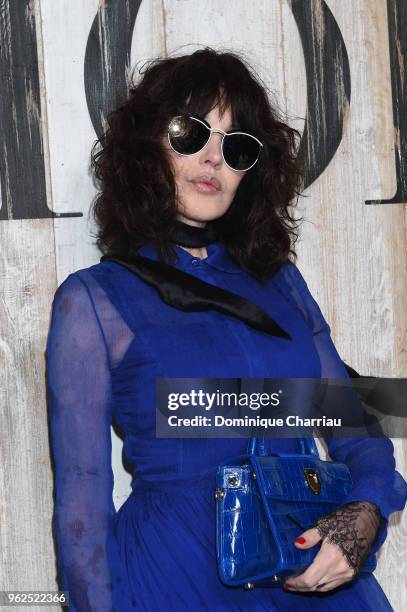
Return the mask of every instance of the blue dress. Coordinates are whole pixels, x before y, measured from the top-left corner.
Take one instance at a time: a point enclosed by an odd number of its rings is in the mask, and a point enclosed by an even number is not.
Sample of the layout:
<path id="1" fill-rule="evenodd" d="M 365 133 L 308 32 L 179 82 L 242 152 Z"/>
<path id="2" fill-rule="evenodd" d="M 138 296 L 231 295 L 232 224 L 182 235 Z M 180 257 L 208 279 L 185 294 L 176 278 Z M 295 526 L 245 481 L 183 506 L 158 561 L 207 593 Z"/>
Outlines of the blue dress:
<path id="1" fill-rule="evenodd" d="M 292 337 L 291 342 L 256 330 L 239 320 L 213 310 L 185 313 L 162 302 L 157 291 L 131 272 L 116 263 L 106 261 L 70 274 L 55 292 L 47 349 L 47 378 L 50 430 L 55 472 L 55 507 L 54 518 L 60 586 L 70 592 L 70 611 L 158 612 L 203 611 L 343 610 L 347 606 L 354 610 L 379 612 L 392 609 L 374 576 L 369 574 L 328 593 L 286 593 L 280 588 L 256 588 L 252 591 L 224 587 L 218 576 L 215 549 L 215 519 L 214 478 L 217 465 L 228 457 L 245 452 L 248 441 L 241 439 L 160 439 L 155 437 L 155 378 L 160 377 L 190 378 L 195 377 L 304 377 L 349 378 L 331 339 L 329 328 L 296 265 L 287 263 L 263 285 L 239 268 L 219 241 L 207 246 L 208 257 L 200 261 L 178 246 L 176 267 L 206 281 L 247 298 L 271 315 Z M 366 500 L 378 504 L 383 518 L 375 551 L 385 541 L 388 515 L 405 507 L 407 485 L 396 469 L 390 439 L 330 439 L 327 444 L 331 459 L 347 463 L 355 485 L 347 501 Z M 133 471 L 132 493 L 117 513 L 112 498 L 111 440 L 110 427 L 114 420 L 124 433 L 124 454 Z M 285 438 L 267 441 L 275 451 L 296 452 L 295 440 Z M 154 246 L 146 243 L 138 253 L 152 259 L 158 259 Z"/>

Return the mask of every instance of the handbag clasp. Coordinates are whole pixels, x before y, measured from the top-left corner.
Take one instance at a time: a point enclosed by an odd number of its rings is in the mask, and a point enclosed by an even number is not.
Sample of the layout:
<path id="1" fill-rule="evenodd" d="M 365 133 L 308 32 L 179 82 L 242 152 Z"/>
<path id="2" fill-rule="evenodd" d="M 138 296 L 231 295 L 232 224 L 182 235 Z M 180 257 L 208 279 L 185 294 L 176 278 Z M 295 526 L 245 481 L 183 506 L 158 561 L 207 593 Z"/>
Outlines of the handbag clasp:
<path id="1" fill-rule="evenodd" d="M 304 468 L 303 471 L 305 478 L 305 482 L 306 484 L 314 495 L 319 495 L 321 488 L 321 483 L 320 478 L 316 470 L 309 468 Z"/>

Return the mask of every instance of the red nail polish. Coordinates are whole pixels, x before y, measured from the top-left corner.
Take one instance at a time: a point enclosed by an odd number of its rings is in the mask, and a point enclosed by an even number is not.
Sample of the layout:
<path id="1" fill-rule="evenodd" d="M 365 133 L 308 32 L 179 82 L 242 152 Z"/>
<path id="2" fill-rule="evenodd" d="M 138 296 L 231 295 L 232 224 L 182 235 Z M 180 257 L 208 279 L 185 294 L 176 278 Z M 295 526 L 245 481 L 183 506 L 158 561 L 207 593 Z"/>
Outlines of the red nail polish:
<path id="1" fill-rule="evenodd" d="M 295 541 L 295 542 L 299 544 L 303 544 L 307 541 L 306 540 L 305 538 L 300 536 L 301 537 L 296 538 Z"/>
<path id="2" fill-rule="evenodd" d="M 292 586 L 288 584 L 284 583 L 286 584 L 283 584 L 283 590 L 287 591 L 291 590 L 289 589 L 292 588 Z"/>

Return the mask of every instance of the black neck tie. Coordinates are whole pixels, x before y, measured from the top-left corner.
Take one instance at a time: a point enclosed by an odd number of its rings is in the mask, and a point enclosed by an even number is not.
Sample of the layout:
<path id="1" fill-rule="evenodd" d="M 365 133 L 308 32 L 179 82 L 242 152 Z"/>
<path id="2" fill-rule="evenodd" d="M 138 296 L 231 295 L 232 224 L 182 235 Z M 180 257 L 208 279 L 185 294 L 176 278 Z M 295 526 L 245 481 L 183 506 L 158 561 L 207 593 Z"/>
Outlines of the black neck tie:
<path id="1" fill-rule="evenodd" d="M 138 255 L 125 255 L 118 257 L 102 256 L 100 261 L 113 261 L 127 268 L 156 289 L 164 302 L 178 309 L 188 312 L 209 310 L 213 309 L 242 321 L 255 329 L 280 338 L 291 340 L 291 336 L 276 323 L 268 314 L 255 304 L 244 298 L 232 292 L 215 286 L 161 261 L 154 260 Z M 216 240 L 216 233 L 211 225 L 201 228 L 188 225 L 181 221 L 177 221 L 172 233 L 171 241 L 177 244 L 194 247 L 204 246 Z"/>

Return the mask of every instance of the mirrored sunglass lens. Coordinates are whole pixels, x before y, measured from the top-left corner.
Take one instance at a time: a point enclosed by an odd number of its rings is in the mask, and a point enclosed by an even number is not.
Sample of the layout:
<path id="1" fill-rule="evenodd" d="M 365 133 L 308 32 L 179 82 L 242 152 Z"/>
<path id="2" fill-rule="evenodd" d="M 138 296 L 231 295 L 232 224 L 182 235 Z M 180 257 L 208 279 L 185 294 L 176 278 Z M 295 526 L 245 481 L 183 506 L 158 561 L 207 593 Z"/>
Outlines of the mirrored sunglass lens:
<path id="1" fill-rule="evenodd" d="M 181 116 L 173 119 L 170 124 L 168 132 L 171 145 L 176 151 L 182 154 L 192 154 L 199 151 L 206 143 L 210 134 L 209 130 L 202 124 L 187 116 Z"/>
<path id="2" fill-rule="evenodd" d="M 259 155 L 260 149 L 259 143 L 253 138 L 247 135 L 237 134 L 231 134 L 224 138 L 224 146 L 223 151 L 225 159 L 229 166 L 236 170 L 245 170 L 251 167 L 256 161 Z"/>

